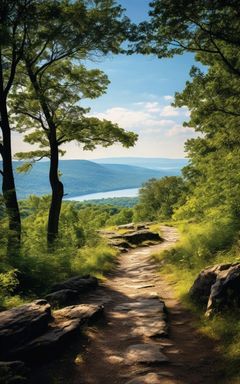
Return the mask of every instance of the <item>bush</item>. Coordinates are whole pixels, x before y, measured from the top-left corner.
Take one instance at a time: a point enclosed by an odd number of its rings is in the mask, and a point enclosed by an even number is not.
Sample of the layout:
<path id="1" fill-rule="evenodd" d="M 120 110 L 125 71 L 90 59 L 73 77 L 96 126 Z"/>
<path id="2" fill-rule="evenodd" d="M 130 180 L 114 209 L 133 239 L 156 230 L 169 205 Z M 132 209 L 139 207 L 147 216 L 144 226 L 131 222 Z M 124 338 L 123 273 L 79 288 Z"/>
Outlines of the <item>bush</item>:
<path id="1" fill-rule="evenodd" d="M 184 268 L 198 270 L 205 267 L 207 264 L 215 262 L 219 251 L 223 251 L 225 252 L 231 248 L 236 238 L 237 224 L 231 217 L 223 217 L 225 218 L 220 218 L 210 221 L 204 222 L 197 224 L 184 224 L 180 226 L 181 236 L 180 242 L 171 250 L 166 252 L 166 262 L 172 263 Z"/>
<path id="2" fill-rule="evenodd" d="M 107 246 L 97 233 L 97 229 L 103 225 L 111 218 L 122 221 L 130 218 L 132 213 L 131 209 L 108 206 L 89 206 L 66 202 L 62 208 L 59 232 L 59 236 L 52 248 L 48 249 L 46 238 L 47 221 L 49 198 L 45 196 L 41 198 L 33 196 L 21 203 L 24 218 L 22 222 L 22 243 L 20 252 L 7 260 L 7 223 L 4 216 L 1 221 L 0 236 L 0 306 L 5 307 L 10 307 L 22 302 L 22 300 L 30 300 L 46 294 L 52 284 L 66 279 L 76 274 L 81 275 L 91 274 L 102 276 L 114 266 L 116 251 Z"/>
<path id="3" fill-rule="evenodd" d="M 116 259 L 117 251 L 102 243 L 95 247 L 86 247 L 79 249 L 76 256 L 72 259 L 71 264 L 72 273 L 75 274 L 85 275 L 89 274 L 102 277 L 105 273 L 110 271 L 114 264 Z"/>

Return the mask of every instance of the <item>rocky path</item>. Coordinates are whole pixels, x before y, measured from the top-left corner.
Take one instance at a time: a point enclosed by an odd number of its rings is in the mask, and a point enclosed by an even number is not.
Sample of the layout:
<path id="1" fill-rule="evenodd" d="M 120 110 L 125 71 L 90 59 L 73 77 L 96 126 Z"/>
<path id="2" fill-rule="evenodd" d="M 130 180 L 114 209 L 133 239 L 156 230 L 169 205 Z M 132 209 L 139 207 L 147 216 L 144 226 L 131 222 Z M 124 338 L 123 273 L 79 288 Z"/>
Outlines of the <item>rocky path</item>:
<path id="1" fill-rule="evenodd" d="M 83 348 L 79 346 L 80 340 L 74 341 L 69 349 L 61 359 L 45 365 L 37 375 L 33 375 L 31 383 L 98 384 L 196 384 L 219 383 L 218 371 L 219 361 L 212 342 L 198 334 L 194 328 L 192 315 L 183 309 L 174 296 L 173 287 L 161 278 L 156 266 L 150 258 L 152 254 L 169 247 L 177 241 L 178 235 L 174 228 L 162 227 L 164 243 L 146 248 L 138 248 L 122 255 L 119 259 L 119 263 L 111 278 L 94 293 L 84 298 L 84 302 L 97 304 L 104 302 L 106 318 L 96 327 L 90 327 L 87 331 Z"/>

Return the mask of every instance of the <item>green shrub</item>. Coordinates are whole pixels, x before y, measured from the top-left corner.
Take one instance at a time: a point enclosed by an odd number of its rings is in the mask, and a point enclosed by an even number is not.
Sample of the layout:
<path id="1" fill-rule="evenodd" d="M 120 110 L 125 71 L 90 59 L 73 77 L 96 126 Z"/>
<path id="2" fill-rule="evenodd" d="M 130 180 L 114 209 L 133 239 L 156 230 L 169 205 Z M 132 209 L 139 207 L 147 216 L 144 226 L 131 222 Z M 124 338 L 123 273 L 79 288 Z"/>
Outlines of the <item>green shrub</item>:
<path id="1" fill-rule="evenodd" d="M 12 269 L 7 272 L 3 273 L 0 273 L 0 307 L 5 307 L 5 303 L 7 298 L 11 297 L 11 296 L 17 287 L 19 283 L 18 279 L 17 278 L 17 270 L 13 269 Z"/>
<path id="2" fill-rule="evenodd" d="M 166 262 L 175 264 L 179 267 L 190 269 L 198 270 L 216 261 L 219 251 L 223 251 L 226 253 L 232 246 L 237 236 L 237 224 L 230 216 L 196 224 L 182 224 L 180 227 L 181 239 L 173 249 L 166 251 L 165 258 Z"/>
<path id="3" fill-rule="evenodd" d="M 100 244 L 96 247 L 86 247 L 79 249 L 77 255 L 73 258 L 71 263 L 72 271 L 75 274 L 85 275 L 89 274 L 102 277 L 105 273 L 110 271 L 112 269 L 116 259 L 117 251 L 104 244 Z"/>

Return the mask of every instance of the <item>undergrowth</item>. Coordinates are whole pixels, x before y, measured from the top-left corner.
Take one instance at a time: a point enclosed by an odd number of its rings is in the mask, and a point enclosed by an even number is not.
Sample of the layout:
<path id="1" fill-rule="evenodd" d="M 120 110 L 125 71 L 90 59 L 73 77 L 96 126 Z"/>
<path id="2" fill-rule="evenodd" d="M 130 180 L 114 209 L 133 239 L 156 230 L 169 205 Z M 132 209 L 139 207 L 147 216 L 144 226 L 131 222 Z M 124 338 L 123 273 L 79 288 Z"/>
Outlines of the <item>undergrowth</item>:
<path id="1" fill-rule="evenodd" d="M 80 276 L 93 275 L 101 279 L 115 266 L 117 251 L 107 245 L 105 241 L 98 235 L 98 229 L 116 214 L 119 220 L 119 208 L 87 206 L 82 207 L 74 204 L 64 203 L 62 208 L 59 235 L 53 247 L 49 249 L 46 239 L 47 217 L 47 198 L 32 197 L 29 201 L 24 201 L 22 209 L 24 213 L 21 249 L 17 254 L 7 257 L 7 223 L 4 219 L 0 220 L 0 268 L 0 309 L 7 309 L 46 295 L 52 284 L 62 281 L 73 276 Z"/>
<path id="2" fill-rule="evenodd" d="M 239 228 L 237 223 L 229 217 L 225 217 L 210 221 L 199 223 L 178 223 L 178 227 L 181 235 L 180 240 L 173 248 L 154 255 L 154 259 L 160 264 L 161 274 L 164 274 L 166 279 L 173 283 L 176 295 L 180 299 L 184 306 L 196 314 L 198 328 L 204 334 L 217 341 L 218 351 L 224 359 L 225 365 L 222 374 L 223 376 L 222 383 L 231 384 L 240 384 L 240 378 L 239 368 L 240 364 L 240 312 L 221 313 L 209 319 L 204 316 L 205 309 L 199 306 L 191 301 L 188 292 L 199 272 L 206 267 L 221 263 L 226 263 L 240 261 L 239 236 Z"/>

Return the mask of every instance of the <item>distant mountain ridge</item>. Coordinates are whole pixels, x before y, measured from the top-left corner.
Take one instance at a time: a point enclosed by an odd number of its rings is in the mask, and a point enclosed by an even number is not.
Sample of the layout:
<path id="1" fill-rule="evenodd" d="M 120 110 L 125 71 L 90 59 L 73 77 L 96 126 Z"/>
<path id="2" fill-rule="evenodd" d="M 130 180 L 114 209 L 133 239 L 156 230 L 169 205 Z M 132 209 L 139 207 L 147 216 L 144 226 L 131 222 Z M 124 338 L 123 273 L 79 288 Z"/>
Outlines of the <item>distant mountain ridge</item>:
<path id="1" fill-rule="evenodd" d="M 104 158 L 91 160 L 96 163 L 101 164 L 123 164 L 142 167 L 150 169 L 157 169 L 161 170 L 166 169 L 180 169 L 185 166 L 187 165 L 188 161 L 187 159 L 183 159 L 179 158 L 180 159 L 160 158 L 154 158 L 134 157 L 117 157 L 113 158 Z"/>
<path id="2" fill-rule="evenodd" d="M 59 166 L 67 197 L 74 197 L 91 193 L 102 192 L 132 188 L 136 188 L 141 187 L 142 183 L 152 178 L 159 178 L 172 175 L 179 175 L 181 171 L 181 167 L 170 169 L 151 169 L 138 166 L 123 164 L 114 164 L 98 163 L 86 160 L 61 160 Z M 17 194 L 19 199 L 23 199 L 32 194 L 39 195 L 50 194 L 50 188 L 48 179 L 49 165 L 49 161 L 42 161 L 35 164 L 30 172 L 26 174 L 20 174 L 16 172 L 16 169 L 22 162 L 13 161 L 16 182 Z"/>

